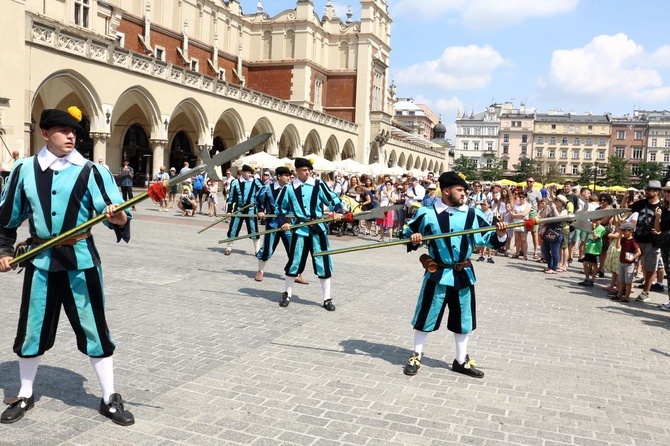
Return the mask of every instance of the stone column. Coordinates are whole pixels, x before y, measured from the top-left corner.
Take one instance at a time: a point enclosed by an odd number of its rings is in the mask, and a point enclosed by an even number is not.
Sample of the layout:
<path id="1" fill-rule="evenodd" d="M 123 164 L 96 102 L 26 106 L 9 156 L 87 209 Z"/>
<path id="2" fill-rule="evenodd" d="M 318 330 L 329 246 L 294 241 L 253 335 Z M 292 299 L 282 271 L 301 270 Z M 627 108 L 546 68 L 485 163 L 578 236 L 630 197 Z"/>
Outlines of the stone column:
<path id="1" fill-rule="evenodd" d="M 150 140 L 153 151 L 152 156 L 153 160 L 150 173 L 153 176 L 158 170 L 161 166 L 165 165 L 165 153 L 168 140 L 162 139 L 152 139 Z M 167 172 L 171 166 L 166 166 L 166 170 Z"/>
<path id="2" fill-rule="evenodd" d="M 107 153 L 106 142 L 110 137 L 110 133 L 102 132 L 92 132 L 88 134 L 94 140 L 93 154 L 92 161 L 97 163 L 98 159 L 102 158 L 105 164 L 109 164 L 107 158 Z"/>

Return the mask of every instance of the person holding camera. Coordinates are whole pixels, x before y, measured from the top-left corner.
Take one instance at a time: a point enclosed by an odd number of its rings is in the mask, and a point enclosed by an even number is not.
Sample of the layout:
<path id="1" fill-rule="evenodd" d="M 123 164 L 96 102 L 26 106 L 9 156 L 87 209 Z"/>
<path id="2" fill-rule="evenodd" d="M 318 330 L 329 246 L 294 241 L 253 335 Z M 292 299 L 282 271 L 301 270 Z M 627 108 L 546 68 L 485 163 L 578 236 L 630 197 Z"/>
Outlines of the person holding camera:
<path id="1" fill-rule="evenodd" d="M 191 216 L 195 218 L 196 212 L 196 205 L 195 196 L 190 190 L 187 186 L 183 186 L 182 193 L 179 202 L 178 207 L 183 211 L 182 216 L 187 216 L 189 212 L 191 212 Z"/>
<path id="2" fill-rule="evenodd" d="M 134 174 L 134 169 L 129 165 L 129 161 L 126 157 L 123 160 L 123 166 L 119 170 L 117 177 L 119 178 L 121 191 L 124 201 L 126 201 L 133 198 L 133 192 L 132 190 Z M 132 210 L 136 210 L 135 206 L 132 206 Z"/>

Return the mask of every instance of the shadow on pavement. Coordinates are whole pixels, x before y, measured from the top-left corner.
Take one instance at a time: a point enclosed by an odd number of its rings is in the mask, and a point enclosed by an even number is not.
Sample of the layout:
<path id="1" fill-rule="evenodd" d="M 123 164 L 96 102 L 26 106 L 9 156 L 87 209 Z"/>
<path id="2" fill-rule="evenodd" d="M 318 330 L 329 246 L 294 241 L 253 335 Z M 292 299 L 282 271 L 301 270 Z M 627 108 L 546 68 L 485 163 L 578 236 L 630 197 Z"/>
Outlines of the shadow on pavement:
<path id="1" fill-rule="evenodd" d="M 238 291 L 243 294 L 247 295 L 251 297 L 262 298 L 278 304 L 280 300 L 282 291 L 281 288 L 276 291 L 270 291 L 253 288 L 240 288 Z M 294 305 L 299 305 L 322 306 L 321 295 L 320 290 L 316 301 L 316 300 L 301 299 L 299 295 L 293 294 L 289 307 L 289 308 Z"/>
<path id="2" fill-rule="evenodd" d="M 84 387 L 84 383 L 88 379 L 77 373 L 63 368 L 41 365 L 38 370 L 34 386 L 34 392 L 37 402 L 42 396 L 62 401 L 64 403 L 71 406 L 96 407 L 99 403 L 100 397 L 87 392 Z M 3 390 L 5 397 L 14 396 L 19 392 L 20 384 L 18 360 L 0 363 L 0 386 Z"/>
<path id="3" fill-rule="evenodd" d="M 405 348 L 401 348 L 393 345 L 375 343 L 363 340 L 354 340 L 350 339 L 339 342 L 344 349 L 344 353 L 356 355 L 364 354 L 384 360 L 394 365 L 404 366 L 412 353 L 412 351 Z M 440 367 L 450 369 L 450 365 L 443 361 L 432 358 L 428 356 L 424 356 L 421 361 L 423 365 L 431 367 Z"/>

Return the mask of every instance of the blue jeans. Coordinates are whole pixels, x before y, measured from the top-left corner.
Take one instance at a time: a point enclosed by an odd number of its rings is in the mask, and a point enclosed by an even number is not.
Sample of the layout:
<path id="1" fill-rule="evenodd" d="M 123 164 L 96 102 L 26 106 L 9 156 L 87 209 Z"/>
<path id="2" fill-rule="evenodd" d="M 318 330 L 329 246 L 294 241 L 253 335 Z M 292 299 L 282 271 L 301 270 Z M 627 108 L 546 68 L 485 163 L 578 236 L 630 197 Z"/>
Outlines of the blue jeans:
<path id="1" fill-rule="evenodd" d="M 556 271 L 558 267 L 561 245 L 563 238 L 562 230 L 559 236 L 556 241 L 550 242 L 547 240 L 543 239 L 541 248 L 543 256 L 547 262 L 547 267 L 552 270 Z"/>

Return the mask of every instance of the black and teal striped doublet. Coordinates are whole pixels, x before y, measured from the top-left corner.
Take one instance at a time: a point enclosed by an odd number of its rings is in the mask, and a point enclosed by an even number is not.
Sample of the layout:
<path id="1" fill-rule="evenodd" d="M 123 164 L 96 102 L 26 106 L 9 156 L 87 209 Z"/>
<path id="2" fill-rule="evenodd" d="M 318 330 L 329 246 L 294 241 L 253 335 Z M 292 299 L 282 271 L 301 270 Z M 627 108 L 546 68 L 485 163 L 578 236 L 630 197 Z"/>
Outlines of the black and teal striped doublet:
<path id="1" fill-rule="evenodd" d="M 90 357 L 106 357 L 113 353 L 114 345 L 110 337 L 104 313 L 104 296 L 100 259 L 92 235 L 69 246 L 53 247 L 34 257 L 25 272 L 19 322 L 13 351 L 22 357 L 40 356 L 54 345 L 61 305 L 65 311 L 76 336 L 78 349 Z M 50 239 L 83 223 L 105 210 L 108 204 L 123 202 L 112 174 L 104 167 L 85 160 L 75 150 L 70 156 L 72 164 L 62 170 L 42 169 L 37 156 L 20 160 L 11 173 L 8 185 L 0 200 L 0 255 L 9 255 L 16 240 L 16 230 L 27 218 L 31 235 L 43 239 Z M 104 224 L 114 229 L 118 239 L 129 240 L 129 224 L 122 229 L 109 224 L 105 220 Z"/>
<path id="2" fill-rule="evenodd" d="M 284 215 L 292 215 L 296 216 L 295 223 L 300 223 L 322 218 L 324 214 L 324 206 L 335 212 L 342 213 L 341 199 L 323 182 L 310 177 L 304 184 L 297 179 L 282 188 L 277 199 L 278 213 Z M 290 277 L 296 277 L 304 271 L 308 255 L 330 250 L 327 234 L 328 230 L 327 222 L 299 228 L 293 230 L 289 252 L 289 259 L 285 268 L 286 275 Z M 320 278 L 328 278 L 332 276 L 332 261 L 331 256 L 312 257 L 312 264 L 316 275 Z"/>
<path id="3" fill-rule="evenodd" d="M 449 309 L 447 329 L 455 333 L 468 334 L 476 328 L 476 310 L 474 285 L 476 280 L 473 268 L 468 266 L 461 271 L 456 271 L 452 268 L 440 267 L 435 273 L 425 272 L 412 324 L 416 330 L 430 332 L 439 329 L 445 309 Z M 413 233 L 420 233 L 425 236 L 461 231 L 467 229 L 491 226 L 486 220 L 480 209 L 470 208 L 466 205 L 458 207 L 448 207 L 441 202 L 437 202 L 432 206 L 420 208 L 413 219 L 408 222 L 403 231 L 403 235 L 406 239 Z M 439 265 L 450 265 L 462 262 L 470 258 L 474 245 L 496 247 L 500 245 L 494 231 L 432 240 L 428 242 L 429 254 Z M 409 244 L 408 250 L 418 249 L 418 245 Z"/>
<path id="4" fill-rule="evenodd" d="M 255 198 L 258 192 L 263 186 L 258 179 L 252 178 L 247 181 L 240 179 L 236 179 L 231 182 L 230 193 L 228 200 L 229 209 L 232 204 L 236 204 L 236 209 L 240 209 L 250 204 L 255 204 Z M 242 224 L 245 223 L 249 234 L 258 232 L 258 224 L 256 218 L 231 218 L 227 238 L 233 238 L 239 236 Z M 240 212 L 240 214 L 245 214 L 256 213 L 255 205 L 250 207 Z M 252 237 L 253 241 L 259 237 Z"/>
<path id="5" fill-rule="evenodd" d="M 291 239 L 291 231 L 281 231 L 267 234 L 264 235 L 262 244 L 256 255 L 259 260 L 268 261 L 272 256 L 278 245 L 281 240 L 288 255 Z M 281 188 L 278 182 L 267 184 L 260 190 L 256 198 L 256 203 L 258 212 L 271 213 L 277 213 L 277 208 L 276 204 Z M 266 218 L 266 229 L 275 229 L 280 226 L 279 217 Z"/>

